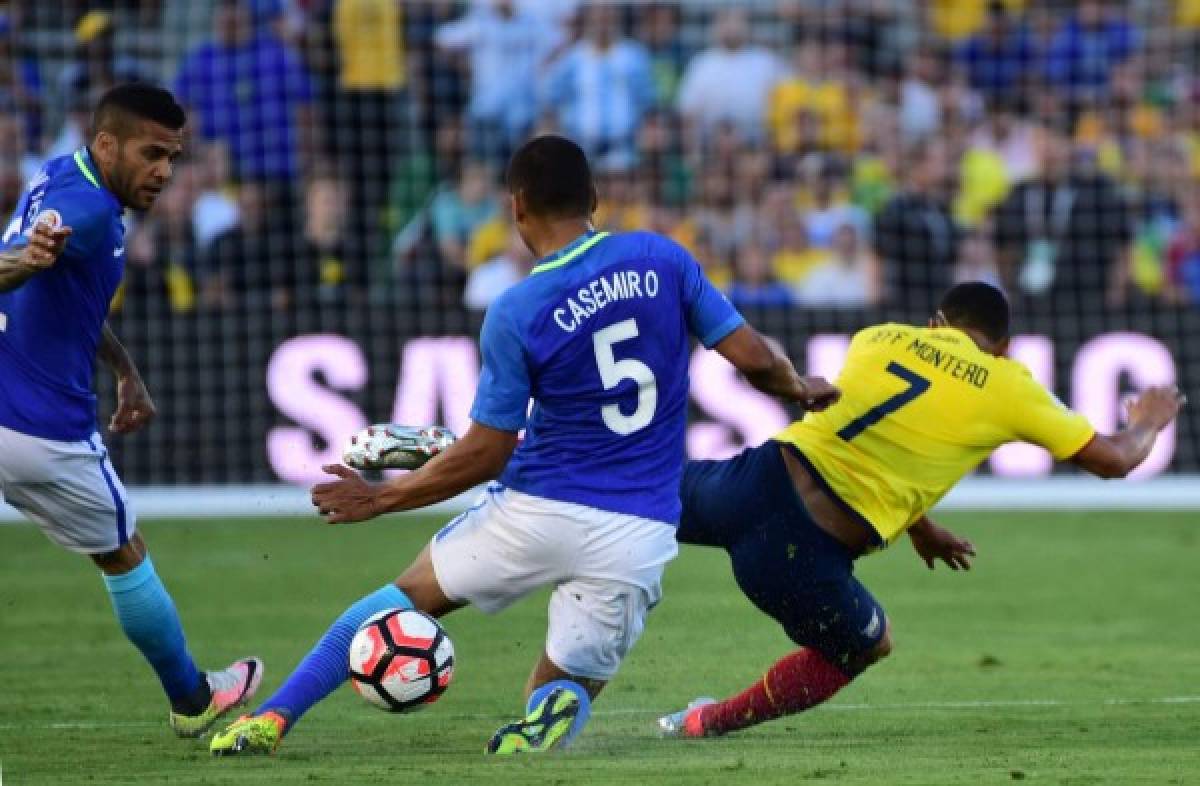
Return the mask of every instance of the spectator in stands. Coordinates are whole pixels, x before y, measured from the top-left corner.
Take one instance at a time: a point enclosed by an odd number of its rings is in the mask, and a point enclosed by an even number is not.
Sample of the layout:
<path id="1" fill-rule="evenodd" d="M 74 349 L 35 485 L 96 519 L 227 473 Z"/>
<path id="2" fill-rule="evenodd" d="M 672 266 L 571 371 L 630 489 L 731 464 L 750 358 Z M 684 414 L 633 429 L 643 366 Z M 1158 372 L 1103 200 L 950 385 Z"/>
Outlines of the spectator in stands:
<path id="1" fill-rule="evenodd" d="M 267 308 L 277 311 L 286 311 L 292 307 L 298 276 L 297 256 L 293 252 L 281 253 L 279 237 L 269 233 L 267 193 L 262 185 L 252 182 L 239 183 L 237 196 L 239 220 L 237 226 L 216 237 L 198 266 L 200 271 L 201 302 L 209 307 L 254 309 Z"/>
<path id="2" fill-rule="evenodd" d="M 471 271 L 468 277 L 463 296 L 464 305 L 469 311 L 484 312 L 496 298 L 506 290 L 526 277 L 532 269 L 534 260 L 527 247 L 515 229 L 510 226 L 507 246 L 503 252 L 486 261 Z"/>
<path id="3" fill-rule="evenodd" d="M 831 156 L 813 158 L 802 163 L 802 167 L 805 171 L 804 180 L 809 199 L 804 216 L 809 245 L 816 248 L 834 248 L 837 234 L 841 227 L 849 225 L 854 229 L 856 238 L 860 240 L 865 239 L 869 234 L 871 218 L 865 210 L 851 201 L 847 174 L 843 163 Z"/>
<path id="4" fill-rule="evenodd" d="M 351 203 L 345 184 L 339 178 L 327 173 L 319 173 L 308 181 L 305 192 L 304 254 L 297 260 L 302 290 L 315 285 L 318 300 L 361 303 L 364 299 L 368 281 L 368 270 L 364 260 L 348 253 L 351 229 L 347 221 L 347 212 Z"/>
<path id="5" fill-rule="evenodd" d="M 816 248 L 810 244 L 805 212 L 797 208 L 796 191 L 785 184 L 779 184 L 772 187 L 763 198 L 757 235 L 769 251 L 772 271 L 781 282 L 794 289 L 800 286 L 811 271 L 828 261 L 831 251 L 827 248 Z"/>
<path id="6" fill-rule="evenodd" d="M 175 94 L 189 109 L 191 126 L 204 142 L 219 142 L 229 149 L 235 178 L 268 185 L 274 205 L 278 190 L 292 191 L 293 184 L 308 171 L 312 163 L 314 130 L 313 89 L 308 71 L 296 54 L 265 27 L 257 27 L 247 0 L 219 0 L 214 16 L 215 38 L 191 51 L 182 64 L 175 81 Z"/>
<path id="7" fill-rule="evenodd" d="M 948 209 L 947 194 L 951 168 L 945 144 L 937 138 L 929 138 L 912 146 L 906 156 L 903 187 L 888 202 L 875 220 L 872 235 L 875 251 L 880 260 L 886 300 L 904 308 L 912 318 L 923 318 L 930 313 L 939 295 L 949 285 L 958 253 L 959 230 Z"/>
<path id="8" fill-rule="evenodd" d="M 344 252 L 355 271 L 366 271 L 373 256 L 381 251 L 384 240 L 382 226 L 396 160 L 413 149 L 416 125 L 408 88 L 408 74 L 403 5 L 395 0 L 332 0 L 329 20 L 337 70 L 331 105 L 326 107 L 325 136 L 347 189 L 349 202 L 344 211 L 349 219 Z"/>
<path id="9" fill-rule="evenodd" d="M 605 3 L 587 6 L 583 12 L 583 38 L 568 49 L 551 67 L 545 81 L 544 104 L 548 112 L 556 114 L 561 128 L 593 158 L 610 160 L 613 164 L 627 166 L 634 162 L 636 135 L 643 115 L 655 102 L 655 92 L 651 63 L 646 49 L 640 44 L 619 34 L 616 10 Z"/>
<path id="10" fill-rule="evenodd" d="M 1017 286 L 1029 294 L 1052 293 L 1056 299 L 1064 298 L 1093 307 L 1102 307 L 1106 296 L 1112 306 L 1124 302 L 1129 284 L 1130 245 L 1133 231 L 1131 209 L 1113 182 L 1092 165 L 1073 159 L 1071 144 L 1065 133 L 1046 127 L 1039 136 L 1039 176 L 1016 186 L 997 210 L 995 218 L 995 243 L 1000 272 L 1007 288 L 1015 292 Z"/>
<path id="11" fill-rule="evenodd" d="M 823 150 L 849 153 L 858 149 L 861 142 L 858 109 L 855 105 L 857 79 L 848 67 L 844 46 L 823 36 L 814 36 L 798 43 L 794 50 L 792 73 L 779 80 L 772 89 L 767 111 L 767 121 L 773 146 L 780 153 L 794 155 Z"/>
<path id="12" fill-rule="evenodd" d="M 495 217 L 499 209 L 499 203 L 495 195 L 493 171 L 488 164 L 478 161 L 468 161 L 463 167 L 457 182 L 438 191 L 431 204 L 430 215 L 435 240 L 443 265 L 459 270 L 465 270 L 467 265 L 467 249 L 473 235 L 486 222 Z"/>
<path id="13" fill-rule="evenodd" d="M 196 307 L 196 246 L 191 217 L 197 191 L 194 165 L 189 162 L 177 165 L 172 179 L 151 210 L 134 223 L 126 235 L 127 265 L 119 306 L 124 314 L 132 311 L 158 315 L 166 304 L 175 314 L 188 313 Z"/>
<path id="14" fill-rule="evenodd" d="M 796 289 L 796 299 L 799 304 L 810 307 L 859 308 L 877 303 L 879 294 L 878 267 L 869 247 L 863 240 L 855 224 L 847 222 L 835 229 L 832 252 L 828 258 L 811 269 L 799 283 Z"/>
<path id="15" fill-rule="evenodd" d="M 1193 185 L 1183 196 L 1181 220 L 1174 230 L 1167 249 L 1167 266 L 1165 298 L 1168 302 L 1195 305 L 1200 304 L 1200 189 Z"/>
<path id="16" fill-rule="evenodd" d="M 917 48 L 909 57 L 905 66 L 905 75 L 900 88 L 900 130 L 906 143 L 910 144 L 938 131 L 942 120 L 942 107 L 939 93 L 944 77 L 938 55 L 927 44 Z"/>
<path id="17" fill-rule="evenodd" d="M 1130 268 L 1131 281 L 1138 290 L 1149 295 L 1162 294 L 1166 287 L 1169 245 L 1180 223 L 1182 210 L 1181 199 L 1191 185 L 1186 153 L 1174 139 L 1146 140 L 1138 139 L 1129 146 L 1128 172 L 1134 179 L 1126 194 L 1135 213 Z"/>
<path id="18" fill-rule="evenodd" d="M 465 16 L 438 29 L 434 41 L 444 50 L 463 53 L 469 56 L 471 82 L 470 97 L 467 109 L 468 139 L 473 154 L 500 164 L 532 128 L 537 107 L 536 90 L 541 68 L 561 41 L 560 31 L 546 23 L 544 19 L 519 9 L 512 0 L 479 0 Z"/>
<path id="19" fill-rule="evenodd" d="M 790 307 L 794 300 L 791 288 L 776 280 L 766 251 L 758 243 L 750 243 L 737 251 L 733 264 L 734 278 L 727 291 L 730 300 L 738 309 L 751 308 L 783 308 Z"/>
<path id="20" fill-rule="evenodd" d="M 650 200 L 656 205 L 676 207 L 685 202 L 689 195 L 692 174 L 682 153 L 681 135 L 677 116 L 671 110 L 659 109 L 646 114 L 638 134 L 636 172 L 644 180 Z"/>
<path id="21" fill-rule="evenodd" d="M 988 102 L 985 118 L 971 134 L 968 141 L 970 149 L 984 151 L 995 155 L 1002 161 L 1006 178 L 1013 183 L 1028 179 L 1036 174 L 1038 161 L 1036 146 L 1036 128 L 1020 114 L 1018 99 L 1007 97 L 997 97 Z"/>
<path id="22" fill-rule="evenodd" d="M 692 216 L 710 254 L 712 263 L 721 266 L 730 266 L 739 248 L 748 244 L 754 236 L 756 229 L 755 211 L 752 205 L 738 202 L 735 194 L 734 169 L 709 168 L 700 175 L 698 200 L 692 211 Z"/>
<path id="23" fill-rule="evenodd" d="M 203 255 L 218 236 L 234 228 L 238 222 L 238 209 L 235 192 L 231 185 L 231 176 L 227 150 L 220 146 L 212 145 L 195 151 L 192 156 L 191 174 L 195 187 L 195 196 L 191 212 L 192 233 L 199 253 Z"/>
<path id="24" fill-rule="evenodd" d="M 650 59 L 657 102 L 660 106 L 675 107 L 683 71 L 692 53 L 680 31 L 680 6 L 674 3 L 654 2 L 647 5 L 639 6 L 635 21 L 634 37 L 646 47 Z"/>
<path id="25" fill-rule="evenodd" d="M 21 158 L 41 152 L 42 143 L 44 103 L 40 73 L 37 61 L 22 51 L 22 42 L 10 13 L 0 10 L 0 105 L 5 113 L 17 113 L 20 117 L 16 130 L 21 134 L 17 140 Z"/>
<path id="26" fill-rule="evenodd" d="M 984 29 L 971 36 L 957 49 L 957 61 L 965 68 L 970 86 L 984 95 L 989 101 L 1014 99 L 1025 87 L 1037 63 L 1037 55 L 1034 40 L 1023 20 L 1011 12 L 1001 0 L 991 0 L 988 5 L 987 17 Z"/>
<path id="27" fill-rule="evenodd" d="M 62 126 L 46 153 L 47 159 L 70 154 L 84 144 L 87 138 L 90 119 L 90 111 L 98 97 L 117 84 L 146 79 L 146 68 L 128 55 L 118 54 L 115 45 L 115 23 L 112 11 L 94 10 L 84 14 L 75 25 L 73 33 L 75 44 L 74 56 L 61 73 L 59 80 L 59 90 L 66 115 Z"/>
<path id="28" fill-rule="evenodd" d="M 1043 75 L 1048 83 L 1058 88 L 1074 107 L 1082 103 L 1093 103 L 1107 96 L 1114 68 L 1128 59 L 1138 45 L 1139 35 L 1137 29 L 1127 20 L 1117 4 L 1109 0 L 1080 0 L 1074 13 L 1069 16 L 1051 40 L 1044 55 Z"/>
<path id="29" fill-rule="evenodd" d="M 678 102 L 679 110 L 696 134 L 695 141 L 701 141 L 723 122 L 730 122 L 744 139 L 755 141 L 763 139 L 768 98 L 774 85 L 787 74 L 786 64 L 769 49 L 751 44 L 749 20 L 745 9 L 733 8 L 719 12 L 713 27 L 714 45 L 693 57 L 685 70 L 679 90 Z"/>
<path id="30" fill-rule="evenodd" d="M 23 117 L 15 112 L 0 112 L 0 215 L 7 217 L 13 214 L 26 184 L 35 176 L 41 165 L 40 160 L 23 148 L 26 136 L 23 130 Z"/>

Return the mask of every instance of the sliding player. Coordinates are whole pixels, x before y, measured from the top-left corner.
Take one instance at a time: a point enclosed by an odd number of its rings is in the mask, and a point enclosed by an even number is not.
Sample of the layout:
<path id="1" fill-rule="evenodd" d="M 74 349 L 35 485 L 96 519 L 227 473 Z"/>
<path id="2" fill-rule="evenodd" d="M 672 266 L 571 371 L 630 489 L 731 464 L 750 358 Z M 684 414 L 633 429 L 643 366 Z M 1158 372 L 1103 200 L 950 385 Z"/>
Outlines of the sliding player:
<path id="1" fill-rule="evenodd" d="M 165 186 L 181 148 L 185 114 L 167 91 L 143 83 L 115 87 L 102 97 L 94 112 L 91 143 L 70 155 L 50 161 L 31 182 L 0 242 L 0 467 L 0 495 L 59 545 L 90 557 L 100 569 L 122 629 L 154 669 L 170 702 L 170 725 L 180 737 L 200 736 L 225 712 L 252 696 L 262 677 L 262 664 L 256 659 L 242 659 L 223 671 L 201 673 L 190 656 L 174 604 L 158 577 L 96 424 L 96 399 L 90 388 L 97 356 L 117 377 L 117 407 L 108 428 L 115 433 L 129 433 L 144 427 L 156 411 L 134 363 L 106 324 L 109 304 L 121 280 L 125 262 L 123 209 L 148 210 Z"/>
<path id="2" fill-rule="evenodd" d="M 330 522 L 356 521 L 431 504 L 498 477 L 476 506 L 444 527 L 396 581 L 361 599 L 343 613 L 275 695 L 212 740 L 213 753 L 271 752 L 308 709 L 347 679 L 349 645 L 360 623 L 381 609 L 413 607 L 440 616 L 469 604 L 493 614 L 540 587 L 552 586 L 546 646 L 526 686 L 527 718 L 501 728 L 486 749 L 496 754 L 547 750 L 572 738 L 586 721 L 590 704 L 641 635 L 646 614 L 660 600 L 662 567 L 675 556 L 691 335 L 727 358 L 761 390 L 820 408 L 837 397 L 824 380 L 801 379 L 786 356 L 773 350 L 705 279 L 697 262 L 677 244 L 649 232 L 612 235 L 591 229 L 596 196 L 586 157 L 576 144 L 560 137 L 544 136 L 530 141 L 513 156 L 507 176 L 515 225 L 538 261 L 529 278 L 504 293 L 488 310 L 480 338 L 483 368 L 466 435 L 418 471 L 381 485 L 370 485 L 344 466 L 325 467 L 339 479 L 314 487 L 313 501 Z"/>
<path id="3" fill-rule="evenodd" d="M 684 471 L 679 542 L 718 547 L 729 552 L 738 586 L 758 608 L 777 621 L 800 648 L 776 662 L 759 682 L 725 701 L 700 700 L 658 722 L 667 735 L 693 737 L 723 734 L 813 707 L 827 699 L 891 650 L 890 625 L 881 606 L 851 573 L 854 559 L 892 543 L 906 530 L 917 552 L 930 568 L 940 559 L 953 569 L 969 569 L 973 545 L 932 523 L 924 513 L 997 447 L 1015 439 L 1034 443 L 1100 477 L 1122 477 L 1146 459 L 1158 433 L 1174 419 L 1184 399 L 1175 388 L 1151 388 L 1130 405 L 1128 426 L 1113 437 L 1098 435 L 1085 418 L 1066 409 L 1017 363 L 1005 358 L 1009 332 L 1009 306 L 1002 293 L 984 283 L 964 283 L 949 290 L 928 328 L 885 323 L 856 334 L 837 383 L 844 396 L 837 405 L 793 424 L 771 441 L 726 461 L 689 462 Z"/>

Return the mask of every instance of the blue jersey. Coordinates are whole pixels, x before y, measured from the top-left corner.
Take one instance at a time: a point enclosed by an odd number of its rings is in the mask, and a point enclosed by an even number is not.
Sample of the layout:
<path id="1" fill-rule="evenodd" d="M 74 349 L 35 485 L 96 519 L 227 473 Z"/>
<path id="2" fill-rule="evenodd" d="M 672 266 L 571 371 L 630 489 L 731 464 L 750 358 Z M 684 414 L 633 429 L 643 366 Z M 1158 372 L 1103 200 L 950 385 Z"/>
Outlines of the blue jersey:
<path id="1" fill-rule="evenodd" d="M 72 227 L 73 232 L 56 264 L 35 274 L 16 289 L 0 295 L 0 426 L 36 437 L 65 441 L 87 440 L 96 429 L 96 401 L 92 386 L 97 348 L 112 298 L 122 278 L 125 261 L 122 207 L 116 197 L 104 187 L 86 148 L 72 155 L 50 160 L 29 184 L 0 243 L 5 251 L 25 244 L 34 224 L 45 222 Z"/>
<path id="2" fill-rule="evenodd" d="M 525 428 L 525 436 L 500 478 L 500 483 L 524 493 L 674 523 L 681 513 L 678 490 L 684 453 L 690 335 L 711 348 L 745 321 L 723 296 L 707 281 L 696 261 L 682 247 L 663 237 L 643 232 L 615 235 L 589 232 L 534 267 L 530 277 L 505 292 L 488 310 L 481 333 L 482 373 L 471 416 L 475 422 L 512 433 Z"/>

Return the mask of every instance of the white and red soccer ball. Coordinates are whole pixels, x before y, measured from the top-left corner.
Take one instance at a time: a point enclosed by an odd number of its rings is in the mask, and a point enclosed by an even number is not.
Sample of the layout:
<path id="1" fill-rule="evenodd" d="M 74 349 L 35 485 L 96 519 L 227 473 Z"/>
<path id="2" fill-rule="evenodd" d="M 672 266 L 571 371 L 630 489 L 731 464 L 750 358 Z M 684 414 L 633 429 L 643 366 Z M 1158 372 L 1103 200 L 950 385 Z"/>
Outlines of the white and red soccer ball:
<path id="1" fill-rule="evenodd" d="M 351 683 L 357 693 L 373 705 L 390 712 L 408 712 L 423 708 L 437 700 L 449 685 L 453 674 L 454 654 L 452 643 L 438 622 L 422 612 L 410 609 L 389 609 L 373 615 L 360 627 L 351 643 L 349 661 Z"/>

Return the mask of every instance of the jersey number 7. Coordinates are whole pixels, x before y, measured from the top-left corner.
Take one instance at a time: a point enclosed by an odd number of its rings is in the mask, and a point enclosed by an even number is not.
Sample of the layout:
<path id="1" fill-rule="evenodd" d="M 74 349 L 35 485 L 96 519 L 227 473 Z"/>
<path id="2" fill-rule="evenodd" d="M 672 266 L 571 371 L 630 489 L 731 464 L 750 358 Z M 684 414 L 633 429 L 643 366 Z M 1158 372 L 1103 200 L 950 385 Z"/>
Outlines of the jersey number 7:
<path id="1" fill-rule="evenodd" d="M 616 403 L 603 406 L 601 412 L 604 423 L 614 433 L 624 436 L 635 432 L 647 426 L 653 418 L 657 405 L 657 384 L 652 370 L 645 364 L 634 358 L 615 359 L 614 344 L 638 337 L 639 331 L 635 318 L 630 318 L 596 331 L 593 335 L 594 352 L 602 384 L 606 391 L 616 388 L 622 380 L 629 379 L 636 383 L 638 391 L 637 408 L 629 415 L 625 415 Z"/>
<path id="2" fill-rule="evenodd" d="M 886 371 L 908 382 L 909 387 L 887 399 L 852 421 L 836 433 L 844 441 L 852 440 L 888 415 L 896 411 L 928 391 L 931 385 L 930 380 L 893 361 L 887 366 Z"/>

